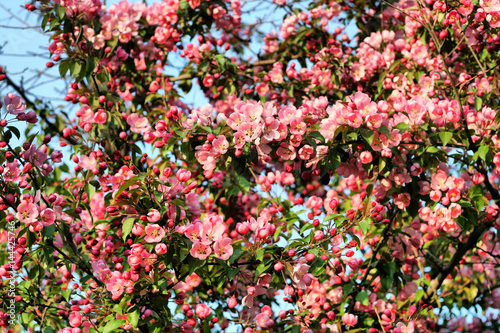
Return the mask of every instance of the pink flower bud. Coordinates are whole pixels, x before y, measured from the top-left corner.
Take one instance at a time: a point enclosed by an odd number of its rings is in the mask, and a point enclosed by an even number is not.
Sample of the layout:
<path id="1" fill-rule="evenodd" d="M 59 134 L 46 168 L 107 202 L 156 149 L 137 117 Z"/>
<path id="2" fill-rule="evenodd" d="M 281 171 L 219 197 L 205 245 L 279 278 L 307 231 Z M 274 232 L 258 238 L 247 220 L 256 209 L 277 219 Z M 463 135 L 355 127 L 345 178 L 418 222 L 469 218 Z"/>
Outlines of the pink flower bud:
<path id="1" fill-rule="evenodd" d="M 230 299 L 229 297 L 228 303 L 228 307 L 232 309 L 232 308 L 236 307 L 237 303 L 237 301 L 235 297 L 231 297 Z"/>
<path id="2" fill-rule="evenodd" d="M 137 223 L 135 225 L 134 223 L 132 230 L 132 234 L 136 236 L 140 236 L 142 235 L 144 231 L 144 227 L 141 225 Z"/>
<path id="3" fill-rule="evenodd" d="M 155 251 L 158 255 L 162 255 L 166 253 L 167 252 L 167 248 L 166 244 L 162 243 L 157 243 L 155 247 Z"/>
<path id="4" fill-rule="evenodd" d="M 180 169 L 176 174 L 176 178 L 180 181 L 178 182 L 184 182 L 188 181 L 191 177 L 191 172 L 184 169 Z"/>
<path id="5" fill-rule="evenodd" d="M 307 253 L 305 257 L 305 258 L 307 261 L 311 261 L 315 259 L 315 254 L 313 253 Z"/>

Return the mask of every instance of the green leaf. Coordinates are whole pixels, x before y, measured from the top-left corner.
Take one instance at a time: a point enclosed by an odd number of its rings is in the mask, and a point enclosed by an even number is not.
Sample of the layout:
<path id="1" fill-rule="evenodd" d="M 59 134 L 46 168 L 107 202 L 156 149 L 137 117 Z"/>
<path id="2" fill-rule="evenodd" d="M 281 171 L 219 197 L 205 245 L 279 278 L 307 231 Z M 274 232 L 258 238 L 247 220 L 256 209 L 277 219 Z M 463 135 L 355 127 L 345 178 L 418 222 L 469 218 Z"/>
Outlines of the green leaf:
<path id="1" fill-rule="evenodd" d="M 323 143 L 325 143 L 325 139 L 321 134 L 320 132 L 316 131 L 309 133 L 308 136 L 318 140 Z"/>
<path id="2" fill-rule="evenodd" d="M 124 191 L 137 182 L 138 178 L 139 177 L 135 176 L 131 178 L 126 182 L 120 186 L 117 192 L 116 192 L 114 197 L 116 198 L 119 195 Z"/>
<path id="3" fill-rule="evenodd" d="M 479 97 L 475 97 L 474 101 L 474 105 L 477 112 L 478 111 L 482 108 L 482 99 Z"/>
<path id="4" fill-rule="evenodd" d="M 61 294 L 66 300 L 67 301 L 71 300 L 70 299 L 71 291 L 73 290 L 66 288 L 68 289 L 61 290 Z"/>
<path id="5" fill-rule="evenodd" d="M 227 58 L 222 54 L 217 54 L 215 57 L 215 59 L 221 68 L 225 70 L 226 68 Z"/>
<path id="6" fill-rule="evenodd" d="M 17 138 L 18 139 L 20 139 L 21 135 L 19 129 L 13 126 L 8 126 L 7 129 L 11 131 Z"/>
<path id="7" fill-rule="evenodd" d="M 134 329 L 135 328 L 137 327 L 140 316 L 140 312 L 138 307 L 135 306 L 130 309 L 135 309 L 132 311 L 127 312 L 127 319 Z"/>
<path id="8" fill-rule="evenodd" d="M 343 216 L 342 214 L 330 214 L 328 215 L 324 218 L 323 222 L 327 222 L 333 219 L 339 218 Z"/>
<path id="9" fill-rule="evenodd" d="M 383 83 L 385 80 L 387 73 L 388 72 L 384 72 L 380 74 L 379 79 L 377 85 L 377 92 L 379 93 L 381 92 L 383 87 Z"/>
<path id="10" fill-rule="evenodd" d="M 109 321 L 104 328 L 101 333 L 106 333 L 113 332 L 121 326 L 125 324 L 126 322 L 125 320 L 121 319 L 120 320 L 114 319 L 116 320 Z"/>
<path id="11" fill-rule="evenodd" d="M 26 325 L 31 325 L 33 322 L 35 315 L 35 313 L 32 313 L 24 312 L 21 314 L 21 318 L 20 322 L 23 326 L 27 328 L 28 326 Z"/>
<path id="12" fill-rule="evenodd" d="M 380 158 L 379 163 L 379 170 L 381 173 L 384 169 L 386 165 L 386 161 L 385 158 Z"/>
<path id="13" fill-rule="evenodd" d="M 233 251 L 233 253 L 229 259 L 228 260 L 229 263 L 231 264 L 236 260 L 240 258 L 244 253 L 246 253 L 247 252 L 240 248 L 235 248 Z"/>
<path id="14" fill-rule="evenodd" d="M 56 7 L 57 17 L 62 20 L 62 18 L 63 20 L 66 14 L 66 8 L 62 6 L 58 6 Z"/>
<path id="15" fill-rule="evenodd" d="M 426 150 L 429 153 L 436 153 L 440 150 L 437 147 L 433 146 L 428 146 Z"/>
<path id="16" fill-rule="evenodd" d="M 382 125 L 377 129 L 384 134 L 389 138 L 391 137 L 391 133 L 388 128 L 384 125 Z"/>
<path id="17" fill-rule="evenodd" d="M 50 19 L 51 14 L 52 13 L 48 12 L 44 15 L 43 21 L 42 19 L 41 27 L 44 32 L 45 30 L 45 29 L 49 19 Z"/>
<path id="18" fill-rule="evenodd" d="M 409 125 L 403 122 L 399 123 L 397 125 L 393 126 L 393 129 L 399 129 L 401 131 L 406 131 L 409 127 Z"/>
<path id="19" fill-rule="evenodd" d="M 235 179 L 238 186 L 246 193 L 248 193 L 250 189 L 252 184 L 243 176 L 238 173 L 235 174 Z"/>
<path id="20" fill-rule="evenodd" d="M 78 62 L 74 61 L 76 62 L 71 62 L 69 66 L 71 76 L 73 77 L 75 76 L 79 76 L 79 75 L 81 71 L 83 66 Z"/>
<path id="21" fill-rule="evenodd" d="M 26 235 L 27 239 L 27 245 L 31 250 L 31 246 L 35 243 L 36 239 L 36 237 L 34 233 L 28 231 Z"/>
<path id="22" fill-rule="evenodd" d="M 132 217 L 125 220 L 122 226 L 122 237 L 125 241 L 126 238 L 130 233 L 132 229 L 134 224 L 135 218 Z"/>
<path id="23" fill-rule="evenodd" d="M 189 256 L 188 259 L 189 272 L 191 273 L 195 271 L 197 269 L 203 266 L 205 262 L 204 260 L 200 260 L 191 256 Z"/>
<path id="24" fill-rule="evenodd" d="M 313 225 L 312 223 L 305 223 L 300 230 L 299 233 L 301 235 L 307 230 L 315 227 Z"/>
<path id="25" fill-rule="evenodd" d="M 367 129 L 361 129 L 361 134 L 362 136 L 367 142 L 370 146 L 372 145 L 375 134 L 374 131 Z"/>
<path id="26" fill-rule="evenodd" d="M 55 18 L 50 21 L 49 30 L 52 30 L 55 26 L 60 24 L 60 22 L 58 18 Z M 52 35 L 51 38 L 56 36 L 54 35 Z M 61 34 L 62 32 L 64 30 L 61 30 Z"/>
<path id="27" fill-rule="evenodd" d="M 261 261 L 263 260 L 263 258 L 265 250 L 264 248 L 259 248 L 261 249 L 258 249 L 255 253 L 256 260 Z"/>
<path id="28" fill-rule="evenodd" d="M 340 165 L 341 161 L 341 156 L 338 154 L 334 154 L 336 155 L 332 155 L 330 159 L 330 170 L 334 171 Z"/>
<path id="29" fill-rule="evenodd" d="M 486 161 L 486 156 L 489 151 L 489 145 L 481 145 L 478 150 L 477 153 L 480 158 L 484 161 Z"/>
<path id="30" fill-rule="evenodd" d="M 87 183 L 84 188 L 88 198 L 89 202 L 91 201 L 95 193 L 95 188 L 91 184 Z"/>
<path id="31" fill-rule="evenodd" d="M 445 146 L 449 143 L 453 136 L 453 133 L 449 132 L 439 132 L 439 134 L 438 134 L 442 142 L 443 146 Z"/>
<path id="32" fill-rule="evenodd" d="M 369 302 L 369 297 L 366 291 L 360 291 L 356 296 L 356 300 L 362 304 L 362 305 L 367 306 L 368 306 Z"/>
<path id="33" fill-rule="evenodd" d="M 358 224 L 364 236 L 367 232 L 369 228 L 371 223 L 369 219 L 364 219 L 360 221 L 359 220 Z"/>
<path id="34" fill-rule="evenodd" d="M 299 325 L 292 325 L 294 326 L 290 326 L 286 327 L 285 332 L 296 333 L 300 333 L 301 331 L 301 326 Z"/>

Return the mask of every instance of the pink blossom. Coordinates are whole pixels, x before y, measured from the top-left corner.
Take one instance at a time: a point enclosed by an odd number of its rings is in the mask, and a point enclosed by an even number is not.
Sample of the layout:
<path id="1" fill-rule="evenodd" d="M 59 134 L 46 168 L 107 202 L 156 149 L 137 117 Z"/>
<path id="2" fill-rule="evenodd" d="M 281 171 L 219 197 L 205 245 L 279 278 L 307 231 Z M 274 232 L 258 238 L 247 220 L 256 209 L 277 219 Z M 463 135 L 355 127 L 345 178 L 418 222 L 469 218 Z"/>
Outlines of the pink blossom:
<path id="1" fill-rule="evenodd" d="M 258 326 L 264 329 L 269 329 L 273 327 L 275 323 L 274 322 L 267 313 L 260 313 L 255 317 L 255 321 Z"/>
<path id="2" fill-rule="evenodd" d="M 75 114 L 79 117 L 81 121 L 88 122 L 92 123 L 94 120 L 93 121 L 94 116 L 94 112 L 93 111 L 89 105 L 84 105 L 78 110 L 77 110 Z"/>
<path id="3" fill-rule="evenodd" d="M 47 208 L 48 209 L 44 209 L 41 214 L 41 221 L 42 225 L 46 226 L 50 226 L 51 225 L 55 222 L 56 216 L 55 212 L 51 209 Z"/>
<path id="4" fill-rule="evenodd" d="M 82 322 L 81 315 L 80 313 L 76 311 L 72 311 L 69 317 L 69 322 L 72 327 L 76 327 L 80 326 Z"/>
<path id="5" fill-rule="evenodd" d="M 18 162 L 19 161 L 15 160 L 11 163 L 7 163 L 5 169 L 4 167 L 3 175 L 4 173 L 4 178 L 6 181 L 13 182 L 19 181 L 21 179 L 20 175 L 21 171 L 18 167 Z"/>
<path id="6" fill-rule="evenodd" d="M 215 242 L 214 247 L 214 255 L 218 258 L 224 260 L 228 260 L 231 256 L 233 253 L 232 240 L 231 238 L 225 238 L 220 241 Z"/>
<path id="7" fill-rule="evenodd" d="M 26 202 L 22 202 L 17 208 L 17 218 L 22 222 L 27 223 L 31 223 L 36 222 L 39 215 L 38 206 L 32 203 Z"/>
<path id="8" fill-rule="evenodd" d="M 352 314 L 345 313 L 342 317 L 342 321 L 345 322 L 343 323 L 349 326 L 355 326 L 357 323 L 358 322 L 358 318 Z"/>
<path id="9" fill-rule="evenodd" d="M 47 158 L 47 154 L 41 149 L 37 149 L 35 145 L 31 145 L 28 150 L 24 150 L 21 152 L 21 156 L 26 160 L 28 160 L 34 164 L 36 166 L 40 168 L 46 160 Z"/>
<path id="10" fill-rule="evenodd" d="M 364 164 L 368 164 L 368 163 L 372 162 L 373 158 L 371 152 L 367 151 L 363 151 L 360 155 L 361 162 Z"/>
<path id="11" fill-rule="evenodd" d="M 116 51 L 116 55 L 119 60 L 124 61 L 129 57 L 129 54 L 120 46 L 119 46 Z"/>
<path id="12" fill-rule="evenodd" d="M 314 274 L 313 276 L 311 273 L 307 273 L 310 266 L 305 264 L 298 264 L 294 266 L 293 275 L 293 280 L 297 285 L 300 289 L 304 289 L 311 285 L 314 279 Z"/>
<path id="13" fill-rule="evenodd" d="M 127 118 L 127 122 L 131 127 L 131 131 L 135 133 L 142 133 L 146 132 L 150 130 L 150 126 L 147 118 L 144 117 L 144 116 L 133 113 L 134 114 L 130 114 Z"/>
<path id="14" fill-rule="evenodd" d="M 162 227 L 157 224 L 148 224 L 145 228 L 146 236 L 144 240 L 148 243 L 156 243 L 161 241 L 165 235 L 165 231 Z"/>
<path id="15" fill-rule="evenodd" d="M 23 104 L 23 101 L 21 97 L 17 95 L 12 93 L 9 93 L 4 96 L 4 100 L 6 107 L 7 112 L 11 114 L 16 115 L 20 114 L 24 112 L 27 106 Z"/>
<path id="16" fill-rule="evenodd" d="M 50 156 L 52 161 L 55 163 L 60 163 L 62 160 L 63 155 L 61 151 L 59 150 L 54 150 L 51 154 Z"/>
<path id="17" fill-rule="evenodd" d="M 204 304 L 198 304 L 196 307 L 195 311 L 198 316 L 200 319 L 204 319 L 211 314 L 211 308 Z"/>
<path id="18" fill-rule="evenodd" d="M 107 119 L 107 115 L 105 111 L 101 109 L 99 109 L 97 113 L 96 113 L 94 118 L 93 121 L 98 124 L 102 124 L 106 123 Z"/>
<path id="19" fill-rule="evenodd" d="M 167 252 L 167 248 L 166 244 L 162 243 L 158 243 L 157 245 L 156 243 L 155 250 L 156 254 L 161 255 L 165 254 Z"/>
<path id="20" fill-rule="evenodd" d="M 48 48 L 51 53 L 56 55 L 64 53 L 66 51 L 65 47 L 63 43 L 57 40 L 54 40 L 49 46 Z"/>
<path id="21" fill-rule="evenodd" d="M 224 135 L 220 135 L 215 139 L 214 139 L 212 143 L 214 151 L 218 154 L 221 155 L 225 154 L 228 150 L 229 146 L 229 143 Z"/>
<path id="22" fill-rule="evenodd" d="M 187 170 L 183 169 L 180 169 L 176 174 L 176 178 L 177 178 L 179 182 L 184 182 L 188 181 L 191 177 L 191 172 Z"/>
<path id="23" fill-rule="evenodd" d="M 91 153 L 90 157 L 88 157 L 84 155 L 80 157 L 80 162 L 77 164 L 82 168 L 87 170 L 91 170 L 97 167 L 97 162 L 94 156 Z"/>
<path id="24" fill-rule="evenodd" d="M 414 333 L 415 326 L 414 321 L 409 321 L 405 326 L 405 323 L 399 322 L 396 326 L 393 331 L 395 333 Z"/>
<path id="25" fill-rule="evenodd" d="M 201 242 L 195 242 L 192 247 L 190 253 L 192 256 L 201 260 L 204 260 L 210 255 L 212 251 L 210 247 L 206 245 Z"/>
<path id="26" fill-rule="evenodd" d="M 147 219 L 150 223 L 154 223 L 159 221 L 161 219 L 161 215 L 159 211 L 155 209 L 151 209 L 151 210 L 147 215 Z"/>

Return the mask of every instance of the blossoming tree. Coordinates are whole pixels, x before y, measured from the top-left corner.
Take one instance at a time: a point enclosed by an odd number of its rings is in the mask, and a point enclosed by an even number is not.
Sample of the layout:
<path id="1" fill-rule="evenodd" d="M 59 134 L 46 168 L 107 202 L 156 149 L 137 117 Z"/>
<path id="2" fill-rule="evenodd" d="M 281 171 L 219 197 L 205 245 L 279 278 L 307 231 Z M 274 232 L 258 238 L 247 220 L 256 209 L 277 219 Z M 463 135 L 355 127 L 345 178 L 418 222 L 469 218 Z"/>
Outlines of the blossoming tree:
<path id="1" fill-rule="evenodd" d="M 499 186 L 500 169 L 499 100 L 500 1 L 496 0 L 437 1 L 433 0 L 314 1 L 166 0 L 148 4 L 123 1 L 106 6 L 99 0 L 42 0 L 26 4 L 26 9 L 41 16 L 41 26 L 50 36 L 46 44 L 61 77 L 70 80 L 65 100 L 78 106 L 74 114 L 35 100 L 10 76 L 7 63 L 0 74 L 3 102 L 0 124 L 0 220 L 2 247 L 0 325 L 5 331 L 78 332 L 358 332 L 497 332 L 500 301 Z M 203 92 L 208 104 L 194 108 L 185 94 L 193 88 Z M 359 29 L 353 43 L 343 30 L 354 23 Z M 26 122 L 26 132 L 21 134 L 14 122 Z"/>

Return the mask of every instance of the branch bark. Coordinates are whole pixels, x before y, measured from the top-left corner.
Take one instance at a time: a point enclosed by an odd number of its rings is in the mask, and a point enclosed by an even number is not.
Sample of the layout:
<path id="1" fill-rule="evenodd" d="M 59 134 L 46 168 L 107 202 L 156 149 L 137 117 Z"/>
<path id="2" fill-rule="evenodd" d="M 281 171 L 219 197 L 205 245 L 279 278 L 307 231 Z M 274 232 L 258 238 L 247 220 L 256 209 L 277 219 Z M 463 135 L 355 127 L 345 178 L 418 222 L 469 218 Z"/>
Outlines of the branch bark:
<path id="1" fill-rule="evenodd" d="M 459 263 L 460 261 L 469 250 L 475 247 L 477 243 L 482 236 L 484 232 L 488 230 L 493 225 L 490 223 L 482 223 L 475 228 L 469 236 L 467 242 L 460 244 L 452 258 L 444 268 L 440 271 L 438 275 L 431 283 L 431 287 L 427 291 L 424 297 L 424 304 L 427 304 L 431 298 L 435 296 L 437 292 L 446 278 L 453 270 Z"/>

